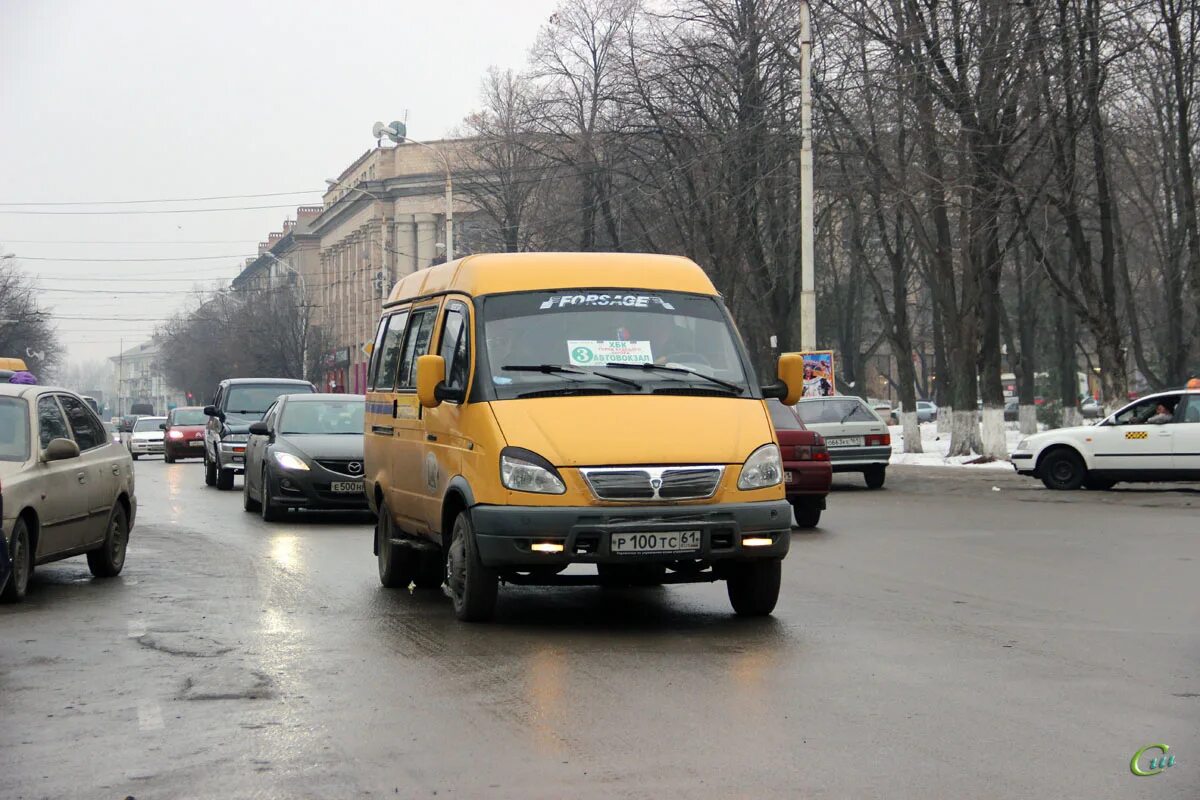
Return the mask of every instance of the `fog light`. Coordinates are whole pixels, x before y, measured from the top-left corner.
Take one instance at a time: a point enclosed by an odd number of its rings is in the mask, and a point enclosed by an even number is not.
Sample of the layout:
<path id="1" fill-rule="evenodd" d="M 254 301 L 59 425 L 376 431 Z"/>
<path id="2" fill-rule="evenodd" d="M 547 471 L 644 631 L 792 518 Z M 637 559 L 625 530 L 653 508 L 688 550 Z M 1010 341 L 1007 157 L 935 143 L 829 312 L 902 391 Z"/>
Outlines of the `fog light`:
<path id="1" fill-rule="evenodd" d="M 773 539 L 765 537 L 744 537 L 742 540 L 742 547 L 750 547 L 769 546 L 773 544 Z"/>
<path id="2" fill-rule="evenodd" d="M 536 542 L 531 545 L 531 549 L 535 552 L 550 553 L 560 553 L 564 551 L 564 545 L 560 543 L 544 542 Z"/>

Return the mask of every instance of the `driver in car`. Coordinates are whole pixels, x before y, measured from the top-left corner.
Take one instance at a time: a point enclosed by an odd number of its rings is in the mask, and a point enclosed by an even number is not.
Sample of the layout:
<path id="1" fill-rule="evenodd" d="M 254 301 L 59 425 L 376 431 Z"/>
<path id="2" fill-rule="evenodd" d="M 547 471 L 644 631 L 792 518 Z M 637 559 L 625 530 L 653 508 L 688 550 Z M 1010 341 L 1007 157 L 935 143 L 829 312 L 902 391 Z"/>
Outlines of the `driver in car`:
<path id="1" fill-rule="evenodd" d="M 1160 402 L 1155 409 L 1155 413 L 1146 420 L 1145 424 L 1167 424 L 1172 422 L 1174 418 L 1173 411 L 1164 403 Z"/>

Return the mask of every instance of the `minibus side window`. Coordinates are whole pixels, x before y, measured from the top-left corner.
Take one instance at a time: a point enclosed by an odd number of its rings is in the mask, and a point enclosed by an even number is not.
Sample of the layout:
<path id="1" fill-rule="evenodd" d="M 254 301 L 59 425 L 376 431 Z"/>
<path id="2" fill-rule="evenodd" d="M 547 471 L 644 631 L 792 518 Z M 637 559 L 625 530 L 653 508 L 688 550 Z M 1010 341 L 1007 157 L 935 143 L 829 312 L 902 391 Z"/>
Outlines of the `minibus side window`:
<path id="1" fill-rule="evenodd" d="M 416 372 L 416 357 L 427 354 L 433 330 L 433 326 L 437 310 L 436 306 L 413 310 L 404 344 L 403 353 L 400 364 L 399 377 L 396 384 L 397 391 L 415 390 Z"/>
<path id="2" fill-rule="evenodd" d="M 446 384 L 447 388 L 465 392 L 467 387 L 470 357 L 469 344 L 469 330 L 466 307 L 460 302 L 454 302 L 449 307 L 445 316 L 441 341 L 440 354 L 446 363 Z"/>
<path id="3" fill-rule="evenodd" d="M 403 339 L 408 312 L 403 311 L 386 318 L 380 326 L 386 325 L 386 331 L 382 332 L 381 341 L 374 354 L 374 364 L 369 389 L 381 391 L 391 391 L 394 385 L 402 348 Z"/>

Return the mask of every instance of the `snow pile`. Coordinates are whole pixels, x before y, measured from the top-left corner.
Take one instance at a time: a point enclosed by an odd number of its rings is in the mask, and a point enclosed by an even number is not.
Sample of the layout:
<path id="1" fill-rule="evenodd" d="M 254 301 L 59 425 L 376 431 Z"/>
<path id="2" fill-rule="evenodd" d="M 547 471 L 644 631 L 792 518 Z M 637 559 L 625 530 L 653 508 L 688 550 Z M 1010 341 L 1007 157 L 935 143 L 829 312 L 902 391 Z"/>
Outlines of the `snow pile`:
<path id="1" fill-rule="evenodd" d="M 938 434 L 936 423 L 922 423 L 920 427 L 924 453 L 904 453 L 903 431 L 901 426 L 889 426 L 892 444 L 892 453 L 890 464 L 899 464 L 921 466 L 954 467 L 964 467 L 976 469 L 997 469 L 1011 471 L 1013 466 L 1007 461 L 995 461 L 979 464 L 968 463 L 976 460 L 978 456 L 957 456 L 952 458 L 947 456 L 951 438 L 949 432 Z M 1007 449 L 1010 453 L 1024 436 L 1017 430 L 1005 427 Z"/>

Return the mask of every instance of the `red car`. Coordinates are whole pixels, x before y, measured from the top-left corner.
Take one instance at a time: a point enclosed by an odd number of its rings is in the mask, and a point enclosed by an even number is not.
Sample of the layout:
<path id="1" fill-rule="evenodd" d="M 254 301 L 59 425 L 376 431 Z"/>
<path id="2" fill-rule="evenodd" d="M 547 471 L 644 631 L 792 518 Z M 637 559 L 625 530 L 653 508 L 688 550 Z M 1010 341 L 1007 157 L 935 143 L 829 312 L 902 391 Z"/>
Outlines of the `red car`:
<path id="1" fill-rule="evenodd" d="M 780 447 L 785 473 L 785 490 L 788 501 L 792 504 L 798 527 L 812 528 L 818 525 L 832 483 L 832 469 L 824 439 L 819 433 L 807 430 L 795 410 L 776 399 L 767 399 L 767 403 Z"/>
<path id="2" fill-rule="evenodd" d="M 164 459 L 166 463 L 173 463 L 179 459 L 204 457 L 204 444 L 205 426 L 208 420 L 203 411 L 203 407 L 178 407 L 168 412 L 164 441 Z"/>

